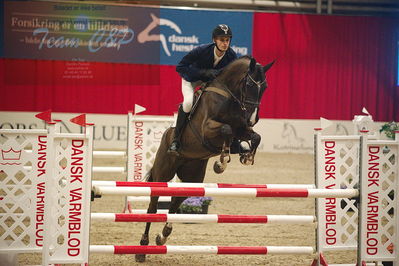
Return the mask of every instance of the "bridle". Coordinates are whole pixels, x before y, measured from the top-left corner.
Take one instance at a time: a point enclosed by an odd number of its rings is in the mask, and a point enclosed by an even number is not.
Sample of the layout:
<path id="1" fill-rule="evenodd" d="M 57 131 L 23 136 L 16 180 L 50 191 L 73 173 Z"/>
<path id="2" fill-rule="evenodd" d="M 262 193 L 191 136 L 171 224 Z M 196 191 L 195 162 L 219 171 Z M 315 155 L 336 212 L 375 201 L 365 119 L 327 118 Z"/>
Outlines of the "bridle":
<path id="1" fill-rule="evenodd" d="M 262 85 L 266 82 L 266 78 L 262 81 L 257 81 L 250 75 L 249 70 L 244 77 L 237 83 L 240 84 L 244 84 L 239 91 L 240 91 L 240 93 L 239 98 L 232 93 L 231 90 L 226 87 L 223 88 L 230 94 L 233 100 L 239 104 L 242 111 L 246 111 L 247 110 L 247 106 L 252 106 L 256 108 L 259 107 L 260 103 L 260 90 Z M 258 90 L 258 94 L 256 98 L 256 101 L 251 101 L 247 99 L 247 94 L 248 88 L 250 85 L 250 83 L 254 83 L 257 86 Z"/>

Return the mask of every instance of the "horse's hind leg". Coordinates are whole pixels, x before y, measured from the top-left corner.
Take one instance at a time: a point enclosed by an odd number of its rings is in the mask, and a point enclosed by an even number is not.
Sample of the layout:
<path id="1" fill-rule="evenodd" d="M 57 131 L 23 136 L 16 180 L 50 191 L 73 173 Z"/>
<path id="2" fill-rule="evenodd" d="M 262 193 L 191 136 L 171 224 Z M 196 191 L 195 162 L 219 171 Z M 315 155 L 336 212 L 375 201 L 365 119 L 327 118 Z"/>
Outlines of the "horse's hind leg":
<path id="1" fill-rule="evenodd" d="M 172 224 L 173 223 L 167 222 L 164 227 L 161 233 L 156 236 L 156 244 L 159 245 L 164 245 L 166 242 L 173 229 Z M 172 197 L 171 202 L 170 208 L 169 209 L 169 213 L 172 214 L 177 213 L 177 211 L 182 202 L 188 197 Z"/>
<path id="2" fill-rule="evenodd" d="M 148 245 L 149 243 L 149 234 L 151 223 L 152 222 L 147 222 L 146 225 L 145 230 L 140 241 L 140 245 Z M 151 197 L 151 200 L 148 208 L 147 213 L 156 213 L 157 209 L 157 205 L 159 197 Z M 146 257 L 146 255 L 144 254 L 136 254 L 135 257 L 136 262 L 144 262 Z"/>
<path id="3" fill-rule="evenodd" d="M 177 170 L 177 174 L 180 179 L 184 182 L 193 183 L 202 183 L 204 179 L 206 168 L 208 162 L 208 158 L 204 160 L 197 160 L 187 161 Z M 167 222 L 162 231 L 162 233 L 157 235 L 156 240 L 157 245 L 161 245 L 165 244 L 168 238 L 172 231 L 172 223 Z M 172 197 L 171 204 L 169 209 L 169 213 L 172 214 L 176 213 L 181 204 L 187 197 Z"/>

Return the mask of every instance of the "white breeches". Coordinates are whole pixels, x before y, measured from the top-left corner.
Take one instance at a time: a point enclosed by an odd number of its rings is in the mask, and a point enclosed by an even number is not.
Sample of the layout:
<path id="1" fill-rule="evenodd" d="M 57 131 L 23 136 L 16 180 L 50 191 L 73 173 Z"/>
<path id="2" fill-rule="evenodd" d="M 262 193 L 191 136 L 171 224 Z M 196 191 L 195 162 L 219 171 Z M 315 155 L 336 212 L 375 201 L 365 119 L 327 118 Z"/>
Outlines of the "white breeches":
<path id="1" fill-rule="evenodd" d="M 185 81 L 187 80 L 182 79 L 182 87 L 183 101 L 182 108 L 185 113 L 189 113 L 191 111 L 193 104 L 194 93 L 194 89 L 202 83 L 202 81 L 191 82 Z"/>

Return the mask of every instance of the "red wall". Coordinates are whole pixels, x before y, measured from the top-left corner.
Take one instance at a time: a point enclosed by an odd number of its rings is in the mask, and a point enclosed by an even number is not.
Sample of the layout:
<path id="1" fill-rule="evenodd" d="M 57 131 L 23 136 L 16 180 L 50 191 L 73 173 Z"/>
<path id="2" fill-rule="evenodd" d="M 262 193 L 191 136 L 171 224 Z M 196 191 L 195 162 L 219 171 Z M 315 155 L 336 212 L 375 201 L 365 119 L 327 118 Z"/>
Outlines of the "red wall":
<path id="1" fill-rule="evenodd" d="M 70 62 L 62 61 L 26 60 L 0 59 L 0 83 L 3 87 L 1 95 L 0 110 L 7 111 L 40 111 L 51 109 L 55 112 L 96 113 L 124 114 L 133 109 L 135 103 L 147 107 L 148 111 L 142 114 L 171 115 L 177 111 L 178 103 L 182 101 L 180 89 L 181 80 L 174 66 L 144 65 L 123 64 L 90 62 L 85 64 L 84 71 L 91 71 L 92 79 L 85 74 L 83 78 L 64 78 L 71 69 Z"/>
<path id="2" fill-rule="evenodd" d="M 396 85 L 397 46 L 399 27 L 399 20 L 371 17 L 357 17 L 302 15 L 268 14 L 256 13 L 254 19 L 254 27 L 253 50 L 254 55 L 259 61 L 264 62 L 277 58 L 277 64 L 271 72 L 269 79 L 269 90 L 265 97 L 263 112 L 263 117 L 276 118 L 317 118 L 321 116 L 331 119 L 352 119 L 354 114 L 359 114 L 364 105 L 376 120 L 394 120 L 399 121 L 399 89 Z"/>
<path id="3" fill-rule="evenodd" d="M 397 48 L 399 25 L 399 20 L 391 18 L 326 16 L 260 13 L 254 13 L 253 56 L 263 64 L 277 58 L 275 66 L 269 71 L 268 79 L 269 87 L 262 102 L 261 118 L 317 119 L 321 116 L 330 119 L 352 119 L 354 114 L 359 114 L 363 106 L 367 108 L 377 121 L 399 121 L 399 89 L 396 85 L 397 61 Z M 80 79 L 65 78 L 70 68 L 70 62 L 52 61 L 0 59 L 0 77 L 1 91 L 0 111 L 40 111 L 51 109 L 56 112 L 95 113 L 118 113 L 123 114 L 132 109 L 135 103 L 145 106 L 148 110 L 143 114 L 170 115 L 177 110 L 177 105 L 182 99 L 180 88 L 181 81 L 173 66 L 137 65 L 87 62 L 83 69 L 89 71 L 93 78 L 86 76 Z"/>

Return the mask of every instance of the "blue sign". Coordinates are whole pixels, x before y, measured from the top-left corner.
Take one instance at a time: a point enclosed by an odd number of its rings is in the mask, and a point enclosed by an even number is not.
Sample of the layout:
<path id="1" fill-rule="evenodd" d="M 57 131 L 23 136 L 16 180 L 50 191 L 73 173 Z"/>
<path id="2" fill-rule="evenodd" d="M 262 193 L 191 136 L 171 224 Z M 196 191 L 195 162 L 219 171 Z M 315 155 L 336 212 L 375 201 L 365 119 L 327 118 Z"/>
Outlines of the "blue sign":
<path id="1" fill-rule="evenodd" d="M 185 55 L 195 47 L 199 45 L 212 42 L 211 32 L 218 24 L 226 24 L 232 29 L 233 35 L 231 46 L 236 52 L 238 56 L 251 54 L 252 42 L 252 34 L 253 12 L 239 12 L 199 10 L 165 9 L 161 9 L 159 22 L 160 26 L 160 59 L 162 65 L 176 65 L 181 59 Z"/>

